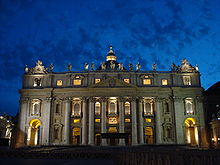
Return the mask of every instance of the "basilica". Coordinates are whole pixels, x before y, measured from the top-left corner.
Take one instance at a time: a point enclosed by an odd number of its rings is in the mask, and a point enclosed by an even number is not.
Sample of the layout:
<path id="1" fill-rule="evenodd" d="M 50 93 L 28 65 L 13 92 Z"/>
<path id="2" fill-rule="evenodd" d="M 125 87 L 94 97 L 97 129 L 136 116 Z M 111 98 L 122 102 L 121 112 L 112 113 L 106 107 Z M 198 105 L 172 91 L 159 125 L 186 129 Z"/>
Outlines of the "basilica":
<path id="1" fill-rule="evenodd" d="M 19 90 L 20 96 L 20 104 L 18 130 L 19 130 L 16 142 L 16 147 L 25 146 L 48 145 L 96 145 L 105 146 L 114 145 L 118 146 L 122 145 L 167 144 L 173 144 L 188 145 L 202 147 L 207 146 L 203 101 L 203 89 L 200 82 L 200 74 L 197 66 L 193 66 L 185 59 L 178 65 L 172 64 L 170 71 L 158 71 L 156 64 L 152 64 L 152 70 L 148 71 L 141 70 L 141 64 L 125 66 L 116 60 L 116 55 L 111 45 L 106 57 L 106 61 L 101 63 L 96 69 L 94 64 L 85 64 L 83 71 L 72 71 L 72 67 L 70 63 L 65 72 L 53 72 L 53 64 L 46 68 L 41 61 L 37 61 L 33 68 L 25 67 L 25 72 L 23 76 L 23 87 Z"/>

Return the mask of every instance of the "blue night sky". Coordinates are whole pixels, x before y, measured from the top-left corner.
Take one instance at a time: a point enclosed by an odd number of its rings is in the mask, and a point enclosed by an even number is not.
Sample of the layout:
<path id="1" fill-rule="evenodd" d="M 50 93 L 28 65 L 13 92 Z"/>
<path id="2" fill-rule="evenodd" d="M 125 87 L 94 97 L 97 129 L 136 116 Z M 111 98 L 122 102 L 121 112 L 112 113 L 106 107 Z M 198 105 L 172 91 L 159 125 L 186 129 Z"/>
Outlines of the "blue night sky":
<path id="1" fill-rule="evenodd" d="M 19 97 L 18 91 L 21 87 L 23 73 L 26 63 L 29 67 L 33 67 L 39 58 L 47 68 L 50 63 L 54 63 L 54 71 L 66 71 L 66 64 L 71 63 L 74 71 L 78 71 L 83 70 L 83 66 L 85 62 L 89 63 L 94 62 L 97 67 L 101 62 L 105 61 L 105 57 L 108 50 L 108 46 L 112 44 L 117 56 L 117 61 L 122 61 L 126 67 L 130 62 L 134 65 L 139 61 L 142 66 L 142 70 L 150 70 L 153 63 L 157 63 L 157 70 L 165 71 L 170 70 L 170 66 L 172 62 L 179 64 L 183 58 L 187 58 L 192 65 L 198 64 L 201 75 L 202 86 L 206 89 L 219 80 L 220 68 L 220 0 L 107 0 L 14 0 L 0 0 L 0 63 L 1 67 L 0 74 L 1 83 L 0 90 L 0 114 L 7 113 L 14 116 L 18 111 Z"/>

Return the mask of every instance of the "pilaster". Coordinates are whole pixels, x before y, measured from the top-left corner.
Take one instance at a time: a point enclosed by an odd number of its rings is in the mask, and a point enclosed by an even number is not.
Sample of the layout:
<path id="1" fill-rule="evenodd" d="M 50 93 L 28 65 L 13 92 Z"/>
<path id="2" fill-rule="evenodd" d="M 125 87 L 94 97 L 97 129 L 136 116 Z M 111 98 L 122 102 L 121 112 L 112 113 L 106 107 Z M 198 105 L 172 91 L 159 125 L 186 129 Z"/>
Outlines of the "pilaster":
<path id="1" fill-rule="evenodd" d="M 87 104 L 87 99 L 85 96 L 82 100 L 82 144 L 85 145 L 87 144 L 87 110 L 86 112 Z"/>
<path id="2" fill-rule="evenodd" d="M 139 121 L 138 119 L 139 127 L 139 144 L 144 144 L 144 136 L 143 129 L 144 131 L 143 126 L 143 99 L 141 98 L 140 97 L 138 101 L 139 107 L 138 105 L 139 109 L 138 114 Z"/>
<path id="3" fill-rule="evenodd" d="M 123 98 L 119 98 L 119 133 L 124 133 L 124 126 L 125 128 L 124 119 L 125 121 L 124 116 L 125 115 L 124 108 L 124 99 Z M 119 139 L 119 144 L 121 145 L 125 145 L 125 139 Z"/>
<path id="4" fill-rule="evenodd" d="M 64 102 L 65 112 L 65 118 L 64 133 L 64 144 L 70 144 L 70 116 L 71 102 L 71 98 L 66 98 Z"/>
<path id="5" fill-rule="evenodd" d="M 101 133 L 106 133 L 106 107 L 107 99 L 103 97 L 102 99 L 101 97 Z M 103 145 L 107 145 L 107 143 L 106 139 L 102 139 L 101 145 L 102 144 Z"/>
<path id="6" fill-rule="evenodd" d="M 131 107 L 132 107 L 131 111 L 132 109 L 132 145 L 136 145 L 137 143 L 137 111 L 136 107 L 137 109 L 136 102 L 136 98 L 132 98 Z"/>
<path id="7" fill-rule="evenodd" d="M 89 98 L 89 135 L 88 144 L 90 145 L 94 145 L 94 100 L 95 102 L 94 98 Z"/>

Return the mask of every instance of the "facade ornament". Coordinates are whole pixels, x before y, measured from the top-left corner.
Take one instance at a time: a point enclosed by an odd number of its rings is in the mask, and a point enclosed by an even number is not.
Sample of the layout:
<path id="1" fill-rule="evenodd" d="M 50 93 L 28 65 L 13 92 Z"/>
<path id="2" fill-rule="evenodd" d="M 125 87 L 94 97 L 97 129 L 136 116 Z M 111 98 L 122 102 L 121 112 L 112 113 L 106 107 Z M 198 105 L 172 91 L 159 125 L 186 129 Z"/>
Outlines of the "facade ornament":
<path id="1" fill-rule="evenodd" d="M 49 67 L 49 72 L 52 72 L 54 68 L 53 64 L 50 64 Z"/>
<path id="2" fill-rule="evenodd" d="M 130 71 L 134 70 L 133 69 L 133 66 L 130 62 L 129 67 Z"/>
<path id="3" fill-rule="evenodd" d="M 152 65 L 152 70 L 155 71 L 156 71 L 156 67 L 157 67 L 155 63 Z"/>
<path id="4" fill-rule="evenodd" d="M 141 67 L 140 63 L 138 61 L 138 64 L 136 66 L 136 70 L 139 71 Z"/>
<path id="5" fill-rule="evenodd" d="M 69 71 L 71 71 L 72 67 L 72 65 L 70 64 L 68 64 L 67 69 Z"/>
<path id="6" fill-rule="evenodd" d="M 101 63 L 101 68 L 102 70 L 106 70 L 106 65 L 103 61 L 103 63 Z"/>
<path id="7" fill-rule="evenodd" d="M 24 73 L 28 73 L 29 71 L 28 65 L 25 65 L 24 71 L 26 72 Z"/>
<path id="8" fill-rule="evenodd" d="M 112 61 L 110 61 L 110 67 L 111 69 L 115 69 L 115 63 Z"/>
<path id="9" fill-rule="evenodd" d="M 93 62 L 91 65 L 91 70 L 94 70 L 95 67 Z"/>
<path id="10" fill-rule="evenodd" d="M 199 68 L 197 64 L 196 64 L 195 68 L 198 73 L 199 69 Z"/>
<path id="11" fill-rule="evenodd" d="M 178 70 L 181 72 L 186 72 L 190 73 L 194 72 L 198 72 L 198 66 L 193 67 L 191 64 L 189 64 L 188 60 L 184 59 L 183 59 L 181 63 L 181 65 Z"/>
<path id="12" fill-rule="evenodd" d="M 89 64 L 85 63 L 84 66 L 84 70 L 86 70 L 87 71 L 89 67 Z"/>
<path id="13" fill-rule="evenodd" d="M 42 61 L 38 60 L 36 63 L 35 67 L 30 69 L 30 72 L 34 74 L 37 73 L 45 73 L 43 74 L 47 73 L 47 71 L 45 67 L 43 66 Z"/>
<path id="14" fill-rule="evenodd" d="M 123 70 L 123 64 L 121 63 L 118 64 L 118 69 L 121 70 Z"/>

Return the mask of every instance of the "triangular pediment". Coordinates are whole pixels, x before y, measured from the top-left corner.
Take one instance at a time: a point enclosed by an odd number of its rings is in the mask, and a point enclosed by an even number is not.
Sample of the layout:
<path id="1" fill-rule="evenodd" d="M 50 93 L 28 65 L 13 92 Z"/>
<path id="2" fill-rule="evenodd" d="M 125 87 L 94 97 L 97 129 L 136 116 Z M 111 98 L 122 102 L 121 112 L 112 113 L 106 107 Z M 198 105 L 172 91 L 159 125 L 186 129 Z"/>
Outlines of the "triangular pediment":
<path id="1" fill-rule="evenodd" d="M 118 79 L 114 77 L 110 77 L 106 79 L 99 82 L 100 83 L 94 84 L 90 87 L 95 88 L 99 88 L 99 87 L 101 88 L 106 87 L 110 88 L 108 87 L 112 88 L 116 87 L 120 87 L 124 88 L 122 87 L 129 88 L 133 88 L 137 87 L 133 85 L 125 82 L 122 80 Z"/>

